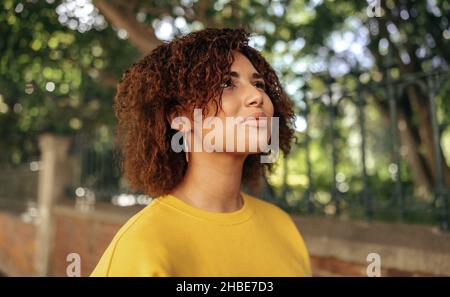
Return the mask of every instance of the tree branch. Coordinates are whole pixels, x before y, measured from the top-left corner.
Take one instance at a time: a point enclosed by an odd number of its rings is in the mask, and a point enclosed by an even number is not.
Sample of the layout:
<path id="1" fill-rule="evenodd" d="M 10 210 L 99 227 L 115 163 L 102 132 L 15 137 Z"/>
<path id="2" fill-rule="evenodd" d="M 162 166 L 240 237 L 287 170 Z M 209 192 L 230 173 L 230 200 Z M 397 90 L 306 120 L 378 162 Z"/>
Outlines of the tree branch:
<path id="1" fill-rule="evenodd" d="M 130 9 L 123 9 L 126 3 L 133 4 L 132 2 L 122 2 L 121 7 L 106 0 L 94 0 L 95 5 L 111 24 L 118 28 L 124 29 L 128 32 L 128 37 L 132 44 L 144 55 L 148 53 L 157 46 L 163 42 L 157 39 L 152 28 L 143 24 L 138 22 L 132 10 Z"/>

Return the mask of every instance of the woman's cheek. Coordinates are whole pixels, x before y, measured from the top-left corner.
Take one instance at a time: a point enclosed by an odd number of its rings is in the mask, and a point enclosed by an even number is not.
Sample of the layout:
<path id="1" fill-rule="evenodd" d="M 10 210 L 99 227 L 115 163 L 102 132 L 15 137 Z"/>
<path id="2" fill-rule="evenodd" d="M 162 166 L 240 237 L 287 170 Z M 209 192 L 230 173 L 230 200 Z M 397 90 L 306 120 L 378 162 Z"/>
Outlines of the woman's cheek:
<path id="1" fill-rule="evenodd" d="M 237 98 L 235 98 L 232 96 L 223 96 L 222 99 L 222 108 L 225 115 L 225 116 L 229 117 L 233 117 L 237 115 L 240 107 L 240 104 Z"/>
<path id="2" fill-rule="evenodd" d="M 264 106 L 266 106 L 267 110 L 265 110 L 265 113 L 269 115 L 271 118 L 274 114 L 274 106 L 271 99 L 267 96 L 266 100 L 265 101 Z"/>

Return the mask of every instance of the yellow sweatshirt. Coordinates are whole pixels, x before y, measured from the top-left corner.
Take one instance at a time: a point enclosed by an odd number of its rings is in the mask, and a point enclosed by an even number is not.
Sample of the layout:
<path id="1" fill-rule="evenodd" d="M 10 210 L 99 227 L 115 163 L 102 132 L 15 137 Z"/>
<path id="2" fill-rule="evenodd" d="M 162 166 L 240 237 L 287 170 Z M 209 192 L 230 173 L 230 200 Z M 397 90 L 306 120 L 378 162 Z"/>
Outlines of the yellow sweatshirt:
<path id="1" fill-rule="evenodd" d="M 172 195 L 164 195 L 157 198 L 126 222 L 115 236 L 90 276 L 311 276 L 311 270 L 308 252 L 301 235 L 290 217 L 284 210 L 273 204 L 241 192 L 245 204 L 239 210 L 232 212 L 212 212 L 197 208 Z"/>

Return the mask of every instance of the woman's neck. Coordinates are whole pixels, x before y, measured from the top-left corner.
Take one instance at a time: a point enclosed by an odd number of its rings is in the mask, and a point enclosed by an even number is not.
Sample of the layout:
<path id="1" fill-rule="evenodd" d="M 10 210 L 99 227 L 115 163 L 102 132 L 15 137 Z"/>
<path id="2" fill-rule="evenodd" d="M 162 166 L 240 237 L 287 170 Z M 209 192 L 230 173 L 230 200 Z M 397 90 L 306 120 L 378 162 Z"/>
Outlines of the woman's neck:
<path id="1" fill-rule="evenodd" d="M 218 212 L 231 212 L 236 211 L 243 206 L 243 198 L 240 194 L 243 165 L 246 156 L 231 155 L 226 153 L 196 153 L 190 155 L 188 168 L 182 182 L 179 184 L 169 193 L 176 197 L 193 206 L 207 211 Z"/>

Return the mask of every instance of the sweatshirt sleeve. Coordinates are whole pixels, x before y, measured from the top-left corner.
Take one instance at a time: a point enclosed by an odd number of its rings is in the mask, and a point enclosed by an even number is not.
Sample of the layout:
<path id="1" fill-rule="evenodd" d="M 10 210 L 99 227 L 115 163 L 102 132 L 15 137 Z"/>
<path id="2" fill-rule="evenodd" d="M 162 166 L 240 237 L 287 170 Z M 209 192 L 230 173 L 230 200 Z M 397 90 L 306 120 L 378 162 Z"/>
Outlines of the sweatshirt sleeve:
<path id="1" fill-rule="evenodd" d="M 126 236 L 112 242 L 105 252 L 91 275 L 92 277 L 99 276 L 169 276 L 169 272 L 160 252 L 157 247 L 138 239 Z"/>
<path id="2" fill-rule="evenodd" d="M 97 276 L 101 277 L 108 276 L 170 276 L 169 263 L 169 256 L 164 246 L 153 233 L 148 225 L 139 220 L 140 216 L 136 216 L 127 223 L 115 236 L 107 248 L 90 276 Z"/>
<path id="3" fill-rule="evenodd" d="M 289 220 L 293 236 L 295 238 L 301 253 L 303 256 L 303 264 L 308 275 L 308 276 L 312 276 L 312 270 L 310 262 L 310 258 L 308 250 L 302 235 L 291 216 L 289 216 Z"/>

